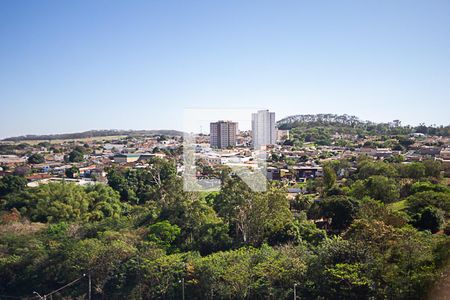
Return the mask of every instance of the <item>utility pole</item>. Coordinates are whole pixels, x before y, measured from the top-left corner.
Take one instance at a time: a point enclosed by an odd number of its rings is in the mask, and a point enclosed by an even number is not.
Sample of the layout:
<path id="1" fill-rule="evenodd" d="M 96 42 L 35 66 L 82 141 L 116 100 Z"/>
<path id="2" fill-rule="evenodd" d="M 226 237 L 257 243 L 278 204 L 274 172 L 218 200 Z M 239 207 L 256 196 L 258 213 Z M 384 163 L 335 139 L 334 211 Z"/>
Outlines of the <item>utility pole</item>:
<path id="1" fill-rule="evenodd" d="M 91 300 L 91 274 L 89 271 L 88 276 L 88 300 Z"/>
<path id="2" fill-rule="evenodd" d="M 142 273 L 140 270 L 138 273 L 139 280 L 138 278 L 139 296 L 139 300 L 141 300 L 143 299 L 142 294 Z M 138 255 L 138 269 L 141 270 L 142 258 L 139 250 Z"/>

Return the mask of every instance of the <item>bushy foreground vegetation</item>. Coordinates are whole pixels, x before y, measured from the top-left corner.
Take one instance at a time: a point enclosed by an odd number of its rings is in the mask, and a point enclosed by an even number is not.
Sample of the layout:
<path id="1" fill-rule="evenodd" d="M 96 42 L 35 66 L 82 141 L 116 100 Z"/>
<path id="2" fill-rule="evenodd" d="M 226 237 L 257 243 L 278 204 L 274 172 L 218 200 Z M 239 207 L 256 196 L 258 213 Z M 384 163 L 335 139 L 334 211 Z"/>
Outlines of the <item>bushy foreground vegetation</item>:
<path id="1" fill-rule="evenodd" d="M 353 174 L 347 161 L 335 161 L 325 165 L 323 178 L 308 181 L 305 192 L 289 201 L 284 185 L 272 183 L 266 193 L 255 193 L 226 170 L 222 171 L 223 189 L 217 193 L 190 193 L 182 191 L 182 182 L 170 161 L 154 159 L 149 169 L 111 169 L 108 173 L 109 185 L 78 186 L 70 183 L 52 183 L 33 188 L 26 187 L 26 181 L 20 176 L 6 176 L 0 180 L 1 214 L 0 241 L 0 294 L 16 297 L 33 297 L 33 291 L 46 294 L 80 277 L 79 281 L 55 294 L 53 298 L 82 298 L 87 296 L 88 282 L 82 274 L 90 274 L 93 299 L 180 299 L 184 288 L 186 299 L 287 299 L 293 297 L 294 285 L 298 296 L 307 299 L 417 299 L 428 297 L 444 299 L 441 293 L 449 288 L 448 262 L 450 257 L 450 240 L 447 222 L 450 212 L 450 189 L 441 183 L 439 165 L 427 161 L 408 165 L 360 159 Z"/>

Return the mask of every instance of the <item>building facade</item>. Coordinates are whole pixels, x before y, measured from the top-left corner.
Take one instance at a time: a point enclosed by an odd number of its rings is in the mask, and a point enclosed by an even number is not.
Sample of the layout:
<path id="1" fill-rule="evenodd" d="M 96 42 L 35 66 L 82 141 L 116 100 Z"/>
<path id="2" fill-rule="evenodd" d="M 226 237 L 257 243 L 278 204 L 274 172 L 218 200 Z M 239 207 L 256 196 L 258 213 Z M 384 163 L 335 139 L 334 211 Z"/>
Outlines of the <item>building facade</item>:
<path id="1" fill-rule="evenodd" d="M 277 133 L 275 127 L 275 113 L 267 110 L 261 110 L 256 113 L 252 113 L 252 145 L 254 149 L 259 150 L 263 147 L 267 145 L 272 145 L 276 144 Z"/>
<path id="2" fill-rule="evenodd" d="M 140 158 L 140 154 L 118 154 L 114 155 L 113 159 L 115 163 L 125 163 L 136 162 Z"/>
<path id="3" fill-rule="evenodd" d="M 238 127 L 238 123 L 230 121 L 219 121 L 217 122 L 210 123 L 210 144 L 212 148 L 217 148 L 222 149 L 236 146 L 236 138 Z"/>

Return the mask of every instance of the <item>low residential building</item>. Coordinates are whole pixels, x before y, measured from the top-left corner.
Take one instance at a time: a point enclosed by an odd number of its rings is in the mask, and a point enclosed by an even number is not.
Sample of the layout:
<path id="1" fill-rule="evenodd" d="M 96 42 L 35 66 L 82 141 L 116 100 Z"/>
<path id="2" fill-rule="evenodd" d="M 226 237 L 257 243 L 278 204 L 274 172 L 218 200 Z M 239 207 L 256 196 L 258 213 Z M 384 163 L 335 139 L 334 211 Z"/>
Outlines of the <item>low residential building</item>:
<path id="1" fill-rule="evenodd" d="M 394 151 L 389 148 L 366 148 L 364 147 L 359 149 L 359 153 L 362 154 L 368 155 L 377 158 L 387 158 L 392 156 L 393 155 L 402 153 L 399 151 Z"/>
<path id="2" fill-rule="evenodd" d="M 16 155 L 0 155 L 0 164 L 8 165 L 12 165 L 24 163 L 26 162 L 26 159 L 24 157 L 20 157 Z"/>
<path id="3" fill-rule="evenodd" d="M 166 157 L 166 154 L 162 153 L 142 153 L 141 155 L 140 153 L 139 161 L 143 161 L 148 160 L 154 158 L 162 158 Z"/>
<path id="4" fill-rule="evenodd" d="M 281 178 L 280 174 L 280 170 L 278 168 L 274 167 L 267 167 L 266 175 L 268 180 L 280 180 Z"/>
<path id="5" fill-rule="evenodd" d="M 90 176 L 91 172 L 97 168 L 96 165 L 92 165 L 88 166 L 79 168 L 79 172 L 82 177 L 86 176 Z"/>
<path id="6" fill-rule="evenodd" d="M 422 155 L 428 155 L 432 156 L 439 155 L 441 151 L 441 147 L 429 146 L 424 145 L 420 147 L 419 152 Z"/>
<path id="7" fill-rule="evenodd" d="M 123 149 L 127 146 L 123 144 L 113 144 L 107 143 L 109 144 L 104 144 L 103 147 L 104 150 L 110 150 L 114 152 L 119 152 L 123 150 Z"/>
<path id="8" fill-rule="evenodd" d="M 62 182 L 75 183 L 75 184 L 84 186 L 85 185 L 95 184 L 99 182 L 97 182 L 91 179 L 85 179 L 87 178 L 80 179 L 60 178 L 53 177 L 51 178 L 45 178 L 32 181 L 27 184 L 28 187 L 36 187 L 42 184 L 46 184 L 54 182 Z"/>
<path id="9" fill-rule="evenodd" d="M 127 163 L 134 162 L 138 161 L 141 155 L 139 154 L 117 154 L 115 155 L 114 155 L 113 159 L 115 163 Z"/>
<path id="10" fill-rule="evenodd" d="M 439 158 L 442 163 L 442 168 L 444 171 L 445 176 L 450 176 L 450 148 L 445 148 L 447 149 L 443 149 L 440 151 Z"/>
<path id="11" fill-rule="evenodd" d="M 444 160 L 450 160 L 450 148 L 444 148 L 446 149 L 442 149 L 439 154 L 440 158 L 442 158 Z"/>
<path id="12" fill-rule="evenodd" d="M 26 176 L 26 179 L 30 182 L 46 179 L 48 179 L 52 177 L 50 174 L 40 173 L 37 173 L 33 174 Z"/>
<path id="13" fill-rule="evenodd" d="M 323 168 L 319 166 L 294 166 L 293 169 L 294 170 L 296 179 L 299 180 L 305 178 L 314 178 L 320 176 L 322 176 Z"/>

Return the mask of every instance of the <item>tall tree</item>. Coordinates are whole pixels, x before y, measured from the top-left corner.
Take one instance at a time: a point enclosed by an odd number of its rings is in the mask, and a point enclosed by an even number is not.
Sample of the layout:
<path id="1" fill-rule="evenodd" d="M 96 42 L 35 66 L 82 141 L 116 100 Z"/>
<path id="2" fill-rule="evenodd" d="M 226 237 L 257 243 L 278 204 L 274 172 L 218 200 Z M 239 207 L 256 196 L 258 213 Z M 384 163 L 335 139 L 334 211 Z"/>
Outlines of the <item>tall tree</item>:
<path id="1" fill-rule="evenodd" d="M 35 153 L 30 156 L 27 161 L 31 164 L 41 164 L 45 162 L 45 159 L 43 155 L 38 153 Z"/>
<path id="2" fill-rule="evenodd" d="M 17 193 L 25 190 L 25 189 L 27 185 L 27 180 L 24 178 L 20 176 L 12 175 L 7 175 L 7 176 L 0 178 L 0 197 L 5 196 L 12 193 Z"/>
<path id="3" fill-rule="evenodd" d="M 285 192 L 275 187 L 270 187 L 268 191 L 263 193 L 259 192 L 252 192 L 246 184 L 240 178 L 229 178 L 225 183 L 223 188 L 214 201 L 214 206 L 218 213 L 234 230 L 234 236 L 236 240 L 245 243 L 249 243 L 257 245 L 264 241 L 270 234 L 271 232 L 279 230 L 292 220 L 292 216 L 289 208 L 289 204 Z"/>
<path id="4" fill-rule="evenodd" d="M 336 181 L 336 174 L 335 170 L 328 164 L 323 167 L 323 179 L 324 187 L 327 192 L 329 190 L 335 185 Z"/>

